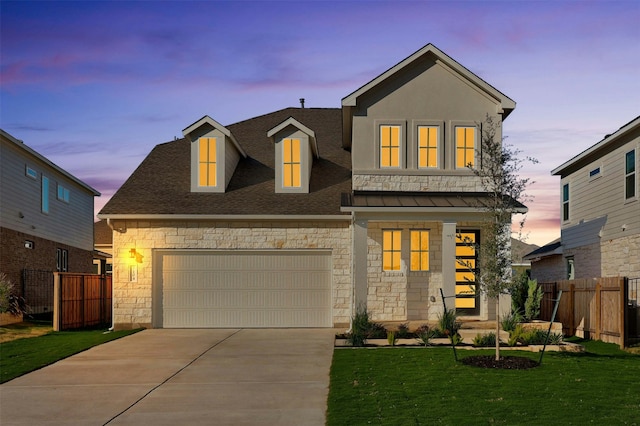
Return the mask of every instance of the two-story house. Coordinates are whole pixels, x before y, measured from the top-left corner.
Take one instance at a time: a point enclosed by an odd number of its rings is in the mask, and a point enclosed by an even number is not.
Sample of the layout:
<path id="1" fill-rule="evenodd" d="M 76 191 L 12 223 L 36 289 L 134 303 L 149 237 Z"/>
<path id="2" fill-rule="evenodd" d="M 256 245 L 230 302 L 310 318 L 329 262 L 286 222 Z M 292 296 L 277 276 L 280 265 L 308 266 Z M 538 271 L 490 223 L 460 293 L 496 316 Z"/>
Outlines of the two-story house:
<path id="1" fill-rule="evenodd" d="M 464 241 L 482 242 L 483 211 L 478 201 L 487 195 L 469 166 L 481 167 L 480 137 L 487 114 L 499 124 L 514 110 L 516 103 L 435 47 L 429 44 L 342 99 L 340 108 L 288 108 L 226 126 L 206 116 L 183 129 L 184 138 L 157 146 L 99 213 L 113 229 L 114 318 L 116 327 L 318 327 L 347 326 L 358 305 L 366 307 L 375 321 L 435 320 L 442 309 L 440 289 L 467 318 L 493 319 L 495 306 L 472 290 L 476 272 L 459 264 L 477 264 L 477 249 Z"/>
<path id="2" fill-rule="evenodd" d="M 93 268 L 93 235 L 94 197 L 99 196 L 99 192 L 61 168 L 7 132 L 0 130 L 0 271 L 6 274 L 18 291 L 22 290 L 22 275 L 24 270 L 33 270 L 90 273 Z"/>
<path id="3" fill-rule="evenodd" d="M 553 170 L 552 175 L 560 176 L 561 238 L 550 246 L 527 256 L 532 262 L 532 275 L 548 280 L 622 276 L 635 278 L 640 276 L 640 181 L 638 177 L 640 145 L 640 117 L 638 117 L 583 152 Z"/>

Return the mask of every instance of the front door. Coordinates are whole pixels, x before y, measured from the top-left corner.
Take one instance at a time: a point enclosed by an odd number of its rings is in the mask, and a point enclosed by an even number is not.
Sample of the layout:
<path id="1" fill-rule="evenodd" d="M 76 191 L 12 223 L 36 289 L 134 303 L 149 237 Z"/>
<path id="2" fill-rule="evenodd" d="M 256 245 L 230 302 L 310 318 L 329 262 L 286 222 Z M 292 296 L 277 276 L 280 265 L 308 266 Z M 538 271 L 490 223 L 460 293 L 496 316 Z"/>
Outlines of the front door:
<path id="1" fill-rule="evenodd" d="M 456 235 L 456 294 L 455 303 L 456 311 L 463 315 L 479 315 L 479 295 L 476 278 L 478 273 L 478 244 L 480 240 L 479 231 L 475 230 L 457 230 Z"/>

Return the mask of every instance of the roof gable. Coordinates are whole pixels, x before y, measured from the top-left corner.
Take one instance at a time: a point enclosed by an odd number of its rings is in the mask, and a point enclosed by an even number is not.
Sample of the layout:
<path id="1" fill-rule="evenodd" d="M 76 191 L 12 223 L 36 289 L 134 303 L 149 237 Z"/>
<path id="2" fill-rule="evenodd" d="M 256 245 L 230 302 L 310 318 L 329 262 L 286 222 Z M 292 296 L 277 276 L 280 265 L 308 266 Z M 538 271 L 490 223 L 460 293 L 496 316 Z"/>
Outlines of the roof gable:
<path id="1" fill-rule="evenodd" d="M 497 102 L 501 110 L 497 112 L 502 114 L 504 120 L 515 108 L 515 102 L 463 66 L 430 43 L 370 81 L 358 89 L 342 99 L 342 107 L 352 107 L 357 105 L 358 98 L 369 91 L 373 90 L 383 82 L 397 74 L 402 72 L 410 65 L 426 55 L 434 56 L 437 62 L 452 70 L 469 83 L 481 91 L 485 93 Z"/>
<path id="2" fill-rule="evenodd" d="M 207 115 L 206 115 L 200 119 L 186 128 L 182 132 L 187 140 L 192 141 L 191 135 L 199 129 L 204 127 L 210 129 L 216 129 L 226 136 L 230 140 L 241 155 L 246 159 L 247 155 L 234 136 L 231 131 L 221 124 Z"/>
<path id="3" fill-rule="evenodd" d="M 316 139 L 315 132 L 294 118 L 290 117 L 284 121 L 267 132 L 267 137 L 269 137 L 273 143 L 275 142 L 274 138 L 277 133 L 281 131 L 290 126 L 294 127 L 306 134 L 309 138 L 310 143 L 313 153 L 316 158 L 319 158 L 319 153 Z"/>

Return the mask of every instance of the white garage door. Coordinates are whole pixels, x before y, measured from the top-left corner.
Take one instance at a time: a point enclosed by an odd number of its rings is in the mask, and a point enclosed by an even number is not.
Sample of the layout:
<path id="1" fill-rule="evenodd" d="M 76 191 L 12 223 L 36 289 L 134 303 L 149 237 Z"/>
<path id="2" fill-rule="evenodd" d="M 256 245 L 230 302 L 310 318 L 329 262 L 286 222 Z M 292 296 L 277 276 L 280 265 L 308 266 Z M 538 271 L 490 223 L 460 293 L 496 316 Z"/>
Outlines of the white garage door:
<path id="1" fill-rule="evenodd" d="M 331 327 L 331 254 L 325 251 L 169 251 L 156 253 L 157 271 L 161 272 L 161 282 L 156 281 L 156 291 L 154 295 L 154 325 L 167 328 L 227 327 Z"/>

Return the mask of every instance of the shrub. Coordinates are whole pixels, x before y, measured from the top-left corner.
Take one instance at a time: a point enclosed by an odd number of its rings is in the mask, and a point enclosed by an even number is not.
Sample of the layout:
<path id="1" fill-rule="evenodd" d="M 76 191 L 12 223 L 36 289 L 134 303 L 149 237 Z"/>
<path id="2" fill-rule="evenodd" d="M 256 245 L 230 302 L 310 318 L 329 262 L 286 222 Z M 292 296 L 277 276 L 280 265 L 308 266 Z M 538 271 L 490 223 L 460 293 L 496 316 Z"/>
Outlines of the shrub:
<path id="1" fill-rule="evenodd" d="M 521 321 L 522 323 L 523 318 L 519 311 L 514 311 L 512 310 L 509 314 L 504 316 L 501 321 L 502 329 L 508 332 L 514 331 L 516 327 Z"/>
<path id="2" fill-rule="evenodd" d="M 490 332 L 490 333 L 484 335 L 478 334 L 474 337 L 473 342 L 473 346 L 480 347 L 495 347 L 496 343 L 496 336 L 494 332 Z"/>
<path id="3" fill-rule="evenodd" d="M 390 346 L 395 346 L 396 338 L 396 333 L 393 331 L 387 331 L 387 340 Z"/>
<path id="4" fill-rule="evenodd" d="M 510 291 L 511 297 L 512 311 L 517 312 L 524 312 L 525 308 L 525 304 L 528 292 L 528 285 L 529 277 L 526 271 L 518 274 L 513 278 L 513 282 Z"/>
<path id="5" fill-rule="evenodd" d="M 525 345 L 541 345 L 545 343 L 547 335 L 547 332 L 543 330 L 534 328 L 525 328 L 520 324 L 510 333 L 509 342 L 509 346 L 514 346 L 518 343 Z"/>
<path id="6" fill-rule="evenodd" d="M 438 316 L 438 327 L 441 334 L 449 338 L 454 345 L 462 342 L 462 339 L 458 333 L 459 329 L 460 329 L 462 324 L 457 318 L 457 313 L 453 310 L 449 310 L 445 309 L 443 313 Z"/>
<path id="7" fill-rule="evenodd" d="M 367 310 L 364 305 L 360 305 L 352 319 L 352 324 L 351 331 L 346 334 L 347 341 L 354 347 L 360 347 L 365 346 L 367 339 L 374 338 L 383 338 L 387 336 L 385 328 L 381 324 L 371 321 Z"/>
<path id="8" fill-rule="evenodd" d="M 430 327 L 426 323 L 417 329 L 415 333 L 418 339 L 426 346 L 430 345 L 430 341 L 438 335 L 437 330 Z"/>
<path id="9" fill-rule="evenodd" d="M 525 302 L 525 320 L 530 321 L 536 319 L 540 313 L 540 308 L 543 294 L 542 290 L 538 285 L 536 280 L 528 280 L 528 294 L 527 298 Z"/>
<path id="10" fill-rule="evenodd" d="M 21 297 L 14 294 L 14 286 L 13 284 L 4 273 L 0 273 L 0 313 L 9 313 L 16 316 L 26 313 L 27 309 L 24 298 Z"/>
<path id="11" fill-rule="evenodd" d="M 549 339 L 548 344 L 555 345 L 561 345 L 563 342 L 564 337 L 562 333 L 551 333 L 549 337 Z"/>
<path id="12" fill-rule="evenodd" d="M 400 325 L 399 323 L 396 333 L 396 337 L 399 338 L 406 338 L 411 337 L 411 334 L 409 330 L 409 326 L 408 323 L 401 323 Z"/>

